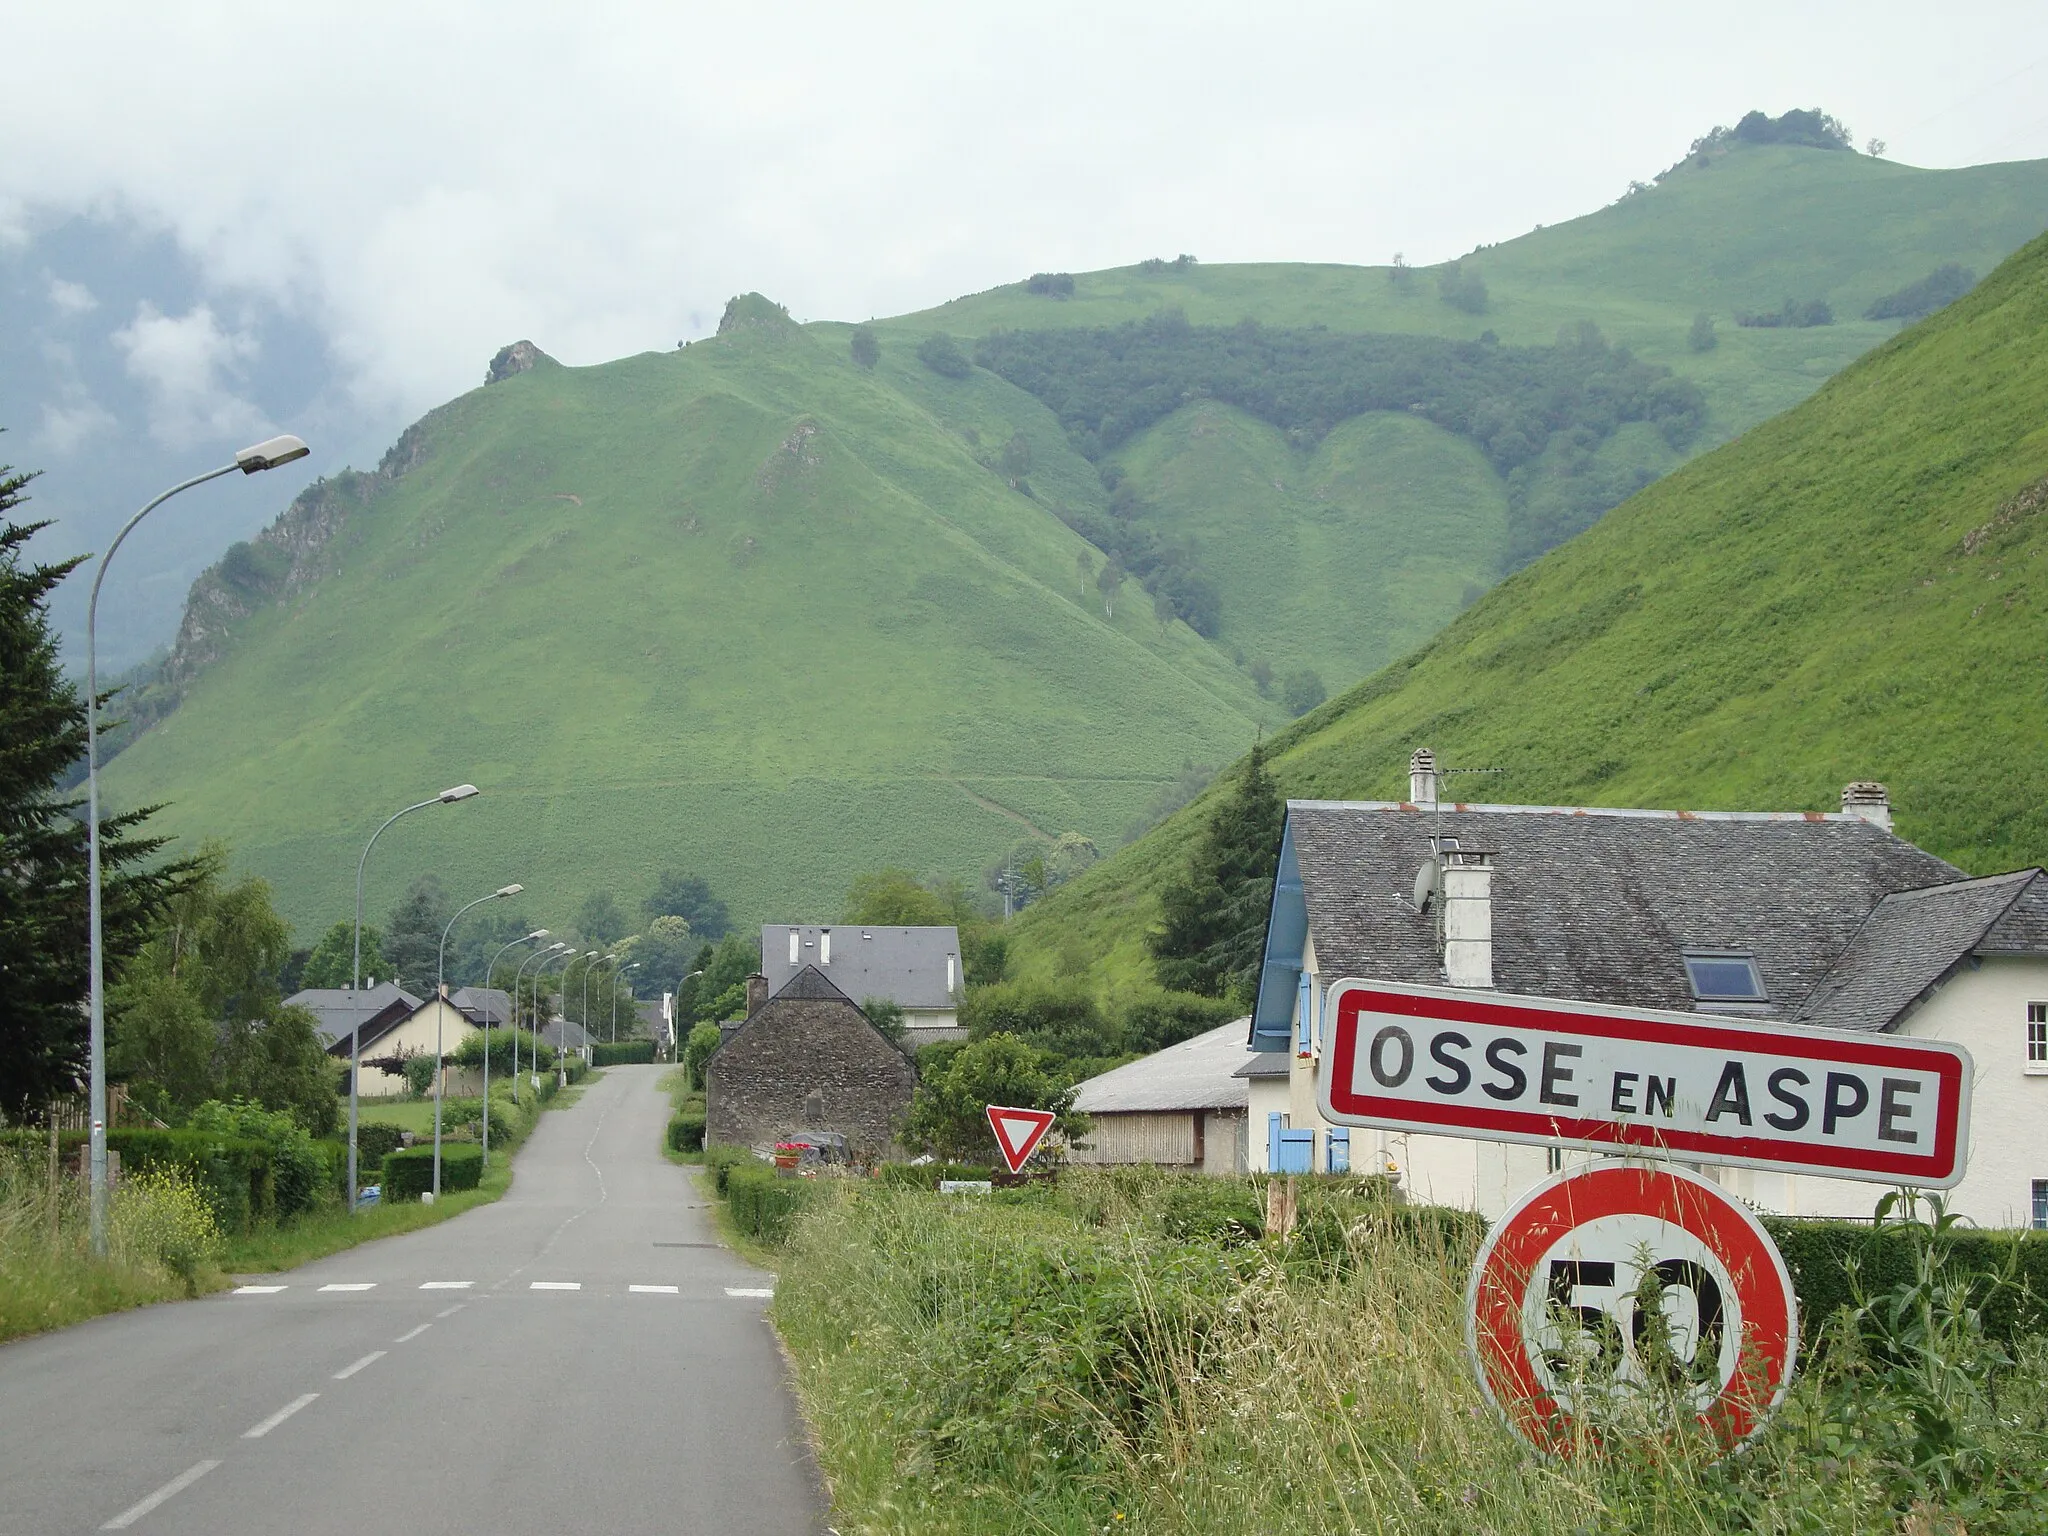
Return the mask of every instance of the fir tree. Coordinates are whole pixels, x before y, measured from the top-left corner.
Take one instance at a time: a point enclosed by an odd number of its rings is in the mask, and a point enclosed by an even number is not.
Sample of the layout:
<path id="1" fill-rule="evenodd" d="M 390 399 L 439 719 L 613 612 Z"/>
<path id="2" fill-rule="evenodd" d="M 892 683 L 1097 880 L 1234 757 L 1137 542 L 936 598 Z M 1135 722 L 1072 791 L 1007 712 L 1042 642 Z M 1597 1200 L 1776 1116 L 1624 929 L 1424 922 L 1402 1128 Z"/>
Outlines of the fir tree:
<path id="1" fill-rule="evenodd" d="M 1166 989 L 1248 1000 L 1256 986 L 1284 816 L 1284 805 L 1266 765 L 1263 743 L 1255 746 L 1228 792 L 1218 801 L 1184 877 L 1162 892 L 1163 926 L 1147 936 L 1157 978 Z"/>
<path id="2" fill-rule="evenodd" d="M 430 873 L 417 878 L 387 921 L 383 943 L 384 960 L 392 969 L 391 979 L 422 998 L 432 992 L 443 933 L 454 910 L 438 878 Z"/>
<path id="3" fill-rule="evenodd" d="M 25 563 L 25 545 L 43 524 L 17 524 L 9 518 L 30 478 L 0 465 L 0 1110 L 12 1117 L 75 1090 L 87 1067 L 89 982 L 87 848 L 82 794 L 64 794 L 63 778 L 86 752 L 86 709 L 81 695 L 63 674 L 48 617 L 49 594 L 84 558 L 47 566 Z M 103 923 L 109 985 L 146 939 L 166 901 L 190 880 L 190 863 L 155 864 L 152 858 L 166 840 L 139 832 L 156 806 L 102 819 Z"/>

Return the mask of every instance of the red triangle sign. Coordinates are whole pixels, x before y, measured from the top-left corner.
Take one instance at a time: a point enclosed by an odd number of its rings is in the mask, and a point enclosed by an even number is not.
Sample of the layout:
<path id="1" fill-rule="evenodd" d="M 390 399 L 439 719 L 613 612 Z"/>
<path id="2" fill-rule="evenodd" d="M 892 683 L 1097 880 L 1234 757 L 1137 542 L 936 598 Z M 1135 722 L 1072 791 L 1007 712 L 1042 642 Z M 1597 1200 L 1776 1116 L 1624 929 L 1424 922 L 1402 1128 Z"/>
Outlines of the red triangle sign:
<path id="1" fill-rule="evenodd" d="M 1054 1112 L 1036 1109 L 1001 1106 L 990 1104 L 986 1111 L 1000 1152 L 1010 1173 L 1018 1174 L 1038 1146 L 1055 1119 Z"/>

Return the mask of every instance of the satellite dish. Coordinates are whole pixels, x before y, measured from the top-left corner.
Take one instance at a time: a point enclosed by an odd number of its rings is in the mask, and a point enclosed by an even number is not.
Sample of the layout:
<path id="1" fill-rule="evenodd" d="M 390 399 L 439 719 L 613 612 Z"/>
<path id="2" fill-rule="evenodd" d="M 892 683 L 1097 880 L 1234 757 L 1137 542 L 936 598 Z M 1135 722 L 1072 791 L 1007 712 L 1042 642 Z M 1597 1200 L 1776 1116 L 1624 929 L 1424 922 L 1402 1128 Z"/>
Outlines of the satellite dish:
<path id="1" fill-rule="evenodd" d="M 1421 865 L 1414 879 L 1412 904 L 1418 912 L 1426 910 L 1429 900 L 1436 890 L 1438 881 L 1438 865 L 1432 858 Z"/>

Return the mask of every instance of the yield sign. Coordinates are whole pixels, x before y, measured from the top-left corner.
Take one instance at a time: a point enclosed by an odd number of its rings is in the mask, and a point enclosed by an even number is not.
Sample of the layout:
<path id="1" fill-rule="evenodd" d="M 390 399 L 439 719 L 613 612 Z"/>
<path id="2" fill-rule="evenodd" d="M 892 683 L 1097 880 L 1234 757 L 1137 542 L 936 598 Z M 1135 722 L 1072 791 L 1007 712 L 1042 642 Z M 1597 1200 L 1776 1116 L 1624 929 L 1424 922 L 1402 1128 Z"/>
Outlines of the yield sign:
<path id="1" fill-rule="evenodd" d="M 1052 1111 L 991 1105 L 986 1110 L 998 1147 L 1010 1173 L 1017 1174 L 1038 1146 L 1056 1118 Z"/>

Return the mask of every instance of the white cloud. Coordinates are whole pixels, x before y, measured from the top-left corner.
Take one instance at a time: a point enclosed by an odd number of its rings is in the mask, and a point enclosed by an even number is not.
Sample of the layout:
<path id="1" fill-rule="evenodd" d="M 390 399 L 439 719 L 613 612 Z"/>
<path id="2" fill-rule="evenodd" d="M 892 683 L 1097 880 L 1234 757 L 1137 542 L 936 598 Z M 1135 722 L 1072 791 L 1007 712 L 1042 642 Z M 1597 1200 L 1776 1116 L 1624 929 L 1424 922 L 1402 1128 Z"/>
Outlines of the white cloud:
<path id="1" fill-rule="evenodd" d="M 51 276 L 49 280 L 47 295 L 51 306 L 64 316 L 73 316 L 86 313 L 98 307 L 98 301 L 86 285 Z"/>
<path id="2" fill-rule="evenodd" d="M 67 397 L 61 404 L 47 402 L 43 404 L 36 439 L 38 448 L 51 457 L 66 457 L 93 438 L 116 424 L 116 418 L 89 396 Z"/>
<path id="3" fill-rule="evenodd" d="M 1172 5 L 1043 0 L 1025 13 L 946 0 L 562 7 L 537 0 L 313 0 L 285 9 L 244 0 L 140 10 L 108 0 L 74 0 L 9 17 L 10 88 L 0 100 L 0 239 L 20 214 L 117 209 L 175 234 L 217 290 L 250 289 L 320 324 L 366 405 L 412 412 L 475 384 L 496 347 L 526 335 L 566 362 L 592 362 L 697 334 L 732 292 L 758 287 L 806 318 L 898 313 L 1047 268 L 1077 270 L 1183 251 L 1222 260 L 1432 261 L 1589 210 L 1677 158 L 1692 137 L 1753 107 L 1821 106 L 1890 141 L 1892 157 L 1928 165 L 2048 153 L 2048 129 L 2026 88 L 1988 89 L 2048 47 L 2048 9 L 2034 0 L 1963 0 L 1940 19 L 1908 0 L 1726 0 L 1706 26 L 1695 11 L 1602 0 L 1472 0 L 1456 14 L 1380 0 L 1176 0 Z M 191 424 L 232 410 L 216 355 L 210 380 L 165 419 Z"/>
<path id="4" fill-rule="evenodd" d="M 184 447 L 231 437 L 254 436 L 269 425 L 255 406 L 232 391 L 225 377 L 257 354 L 257 339 L 246 331 L 225 332 L 208 304 L 200 304 L 181 317 L 167 317 L 146 301 L 140 304 L 131 324 L 113 333 L 111 339 L 124 357 L 127 372 L 149 393 L 150 435 L 167 446 Z"/>

